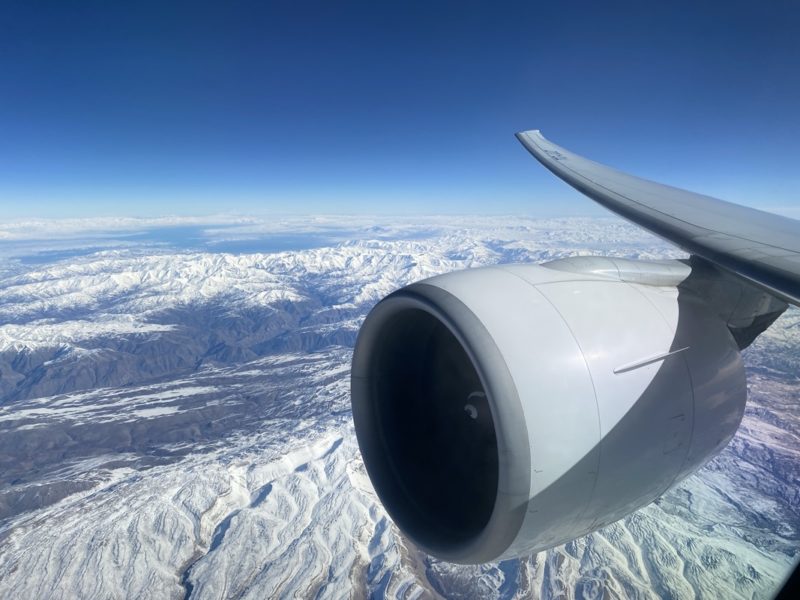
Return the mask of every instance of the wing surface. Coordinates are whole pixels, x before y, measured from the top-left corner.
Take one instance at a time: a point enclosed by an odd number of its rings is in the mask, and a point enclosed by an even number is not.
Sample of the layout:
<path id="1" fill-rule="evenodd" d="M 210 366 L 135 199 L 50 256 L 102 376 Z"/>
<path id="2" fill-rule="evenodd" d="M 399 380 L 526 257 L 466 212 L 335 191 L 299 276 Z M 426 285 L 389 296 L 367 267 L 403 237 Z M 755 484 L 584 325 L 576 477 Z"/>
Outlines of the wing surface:
<path id="1" fill-rule="evenodd" d="M 622 217 L 677 245 L 686 251 L 712 262 L 752 282 L 778 298 L 795 305 L 800 305 L 800 221 L 772 214 L 633 176 L 579 156 L 549 141 L 537 129 L 516 134 L 521 143 L 550 171 L 585 195 Z"/>

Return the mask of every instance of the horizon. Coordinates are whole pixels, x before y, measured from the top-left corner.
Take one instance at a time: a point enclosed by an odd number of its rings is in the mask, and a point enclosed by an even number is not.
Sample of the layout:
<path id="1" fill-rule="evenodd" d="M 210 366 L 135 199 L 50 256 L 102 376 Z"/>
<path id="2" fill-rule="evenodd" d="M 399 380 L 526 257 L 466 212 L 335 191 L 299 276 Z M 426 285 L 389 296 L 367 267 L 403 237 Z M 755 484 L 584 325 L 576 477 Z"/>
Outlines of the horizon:
<path id="1" fill-rule="evenodd" d="M 605 248 L 603 237 L 607 231 L 621 232 L 635 240 L 649 240 L 660 247 L 666 243 L 609 213 L 601 216 L 566 216 L 546 218 L 516 215 L 453 215 L 384 217 L 368 215 L 320 215 L 312 216 L 285 215 L 278 218 L 262 218 L 250 216 L 179 217 L 151 218 L 40 219 L 0 224 L 0 273 L 5 269 L 14 270 L 28 266 L 53 264 L 66 260 L 71 264 L 107 253 L 140 255 L 170 253 L 226 254 L 240 256 L 341 248 L 356 244 L 367 245 L 400 242 L 424 242 L 447 236 L 486 241 L 490 231 L 492 240 L 515 244 L 544 233 L 561 237 L 571 231 L 584 230 L 595 246 Z"/>

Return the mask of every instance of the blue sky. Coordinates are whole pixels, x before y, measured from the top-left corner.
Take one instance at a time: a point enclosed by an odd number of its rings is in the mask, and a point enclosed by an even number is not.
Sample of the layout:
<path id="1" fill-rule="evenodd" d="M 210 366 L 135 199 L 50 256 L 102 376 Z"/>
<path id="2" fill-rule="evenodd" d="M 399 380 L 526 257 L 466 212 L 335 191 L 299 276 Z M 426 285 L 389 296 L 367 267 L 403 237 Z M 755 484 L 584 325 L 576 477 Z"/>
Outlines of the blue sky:
<path id="1" fill-rule="evenodd" d="M 754 206 L 793 212 L 800 188 L 800 6 L 795 2 L 528 2 L 522 3 L 418 2 L 36 2 L 3 2 L 0 22 L 0 218 L 233 213 L 451 213 L 602 214 L 535 163 L 512 136 L 516 130 L 537 128 L 566 148 L 637 174 Z"/>

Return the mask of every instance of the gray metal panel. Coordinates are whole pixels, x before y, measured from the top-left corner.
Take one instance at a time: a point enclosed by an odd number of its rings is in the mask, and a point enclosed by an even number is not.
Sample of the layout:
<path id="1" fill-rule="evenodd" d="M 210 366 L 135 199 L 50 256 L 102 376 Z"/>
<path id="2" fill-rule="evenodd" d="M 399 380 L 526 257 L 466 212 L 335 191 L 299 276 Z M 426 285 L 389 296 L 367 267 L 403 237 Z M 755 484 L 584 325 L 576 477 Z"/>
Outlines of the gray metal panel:
<path id="1" fill-rule="evenodd" d="M 776 215 L 629 175 L 569 152 L 544 138 L 537 129 L 516 134 L 521 143 L 547 168 L 570 185 L 610 210 L 659 236 L 676 244 L 688 252 L 702 257 L 758 285 L 768 292 L 792 304 L 800 306 L 800 221 Z"/>

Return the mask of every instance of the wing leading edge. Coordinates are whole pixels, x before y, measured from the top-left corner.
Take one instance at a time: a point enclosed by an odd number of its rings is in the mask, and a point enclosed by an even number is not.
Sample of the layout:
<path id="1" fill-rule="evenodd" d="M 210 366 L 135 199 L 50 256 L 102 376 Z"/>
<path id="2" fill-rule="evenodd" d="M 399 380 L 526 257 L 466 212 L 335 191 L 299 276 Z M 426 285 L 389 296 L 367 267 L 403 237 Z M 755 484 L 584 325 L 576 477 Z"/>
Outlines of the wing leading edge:
<path id="1" fill-rule="evenodd" d="M 576 189 L 618 215 L 679 246 L 688 252 L 712 262 L 754 283 L 769 293 L 789 303 L 800 306 L 800 221 L 745 207 L 703 195 L 632 176 L 574 154 L 544 138 L 537 129 L 515 134 L 520 142 L 549 170 Z"/>

